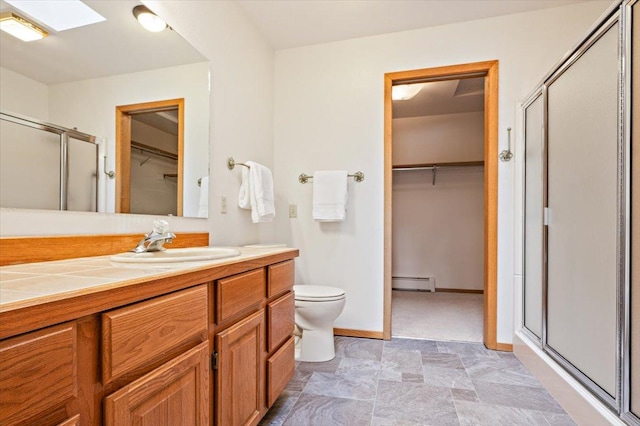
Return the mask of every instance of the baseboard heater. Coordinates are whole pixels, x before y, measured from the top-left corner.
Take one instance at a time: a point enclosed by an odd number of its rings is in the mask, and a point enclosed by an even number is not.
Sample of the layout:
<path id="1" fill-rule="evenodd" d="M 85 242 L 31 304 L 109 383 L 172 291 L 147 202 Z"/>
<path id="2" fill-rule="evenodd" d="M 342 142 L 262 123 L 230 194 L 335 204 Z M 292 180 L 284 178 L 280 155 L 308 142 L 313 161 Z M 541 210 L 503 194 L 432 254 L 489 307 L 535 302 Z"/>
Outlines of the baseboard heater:
<path id="1" fill-rule="evenodd" d="M 393 276 L 392 279 L 392 290 L 405 290 L 426 291 L 435 292 L 436 290 L 435 277 L 397 277 Z"/>

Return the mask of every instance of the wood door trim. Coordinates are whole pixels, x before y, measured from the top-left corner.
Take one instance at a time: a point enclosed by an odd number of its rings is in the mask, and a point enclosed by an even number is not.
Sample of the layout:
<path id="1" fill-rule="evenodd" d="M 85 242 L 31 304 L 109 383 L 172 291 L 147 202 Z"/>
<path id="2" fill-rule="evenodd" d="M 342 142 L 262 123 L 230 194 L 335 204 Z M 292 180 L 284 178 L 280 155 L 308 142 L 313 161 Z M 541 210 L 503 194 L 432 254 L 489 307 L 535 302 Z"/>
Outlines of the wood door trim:
<path id="1" fill-rule="evenodd" d="M 38 236 L 6 237 L 0 238 L 0 266 L 67 259 L 115 254 L 127 251 L 135 247 L 142 237 L 142 234 L 109 234 L 107 235 L 81 235 L 59 236 Z M 173 248 L 209 246 L 209 232 L 201 233 L 176 233 L 177 237 L 166 247 Z"/>
<path id="2" fill-rule="evenodd" d="M 498 162 L 498 60 L 389 73 L 385 74 L 384 81 L 384 284 L 383 307 L 383 339 L 391 339 L 392 255 L 392 128 L 393 122 L 391 93 L 393 84 L 431 80 L 449 80 L 485 75 L 484 148 L 484 205 L 484 337 L 484 344 L 490 349 L 497 349 L 503 345 L 497 342 L 497 264 Z"/>
<path id="3" fill-rule="evenodd" d="M 384 337 L 382 332 L 376 331 L 360 330 L 354 329 L 334 328 L 334 334 L 340 336 L 366 338 L 383 339 Z"/>
<path id="4" fill-rule="evenodd" d="M 120 213 L 130 213 L 130 175 L 131 127 L 131 116 L 138 113 L 155 112 L 177 108 L 178 112 L 178 169 L 177 192 L 177 216 L 183 216 L 184 152 L 184 111 L 185 105 L 184 98 L 173 99 L 116 106 L 116 191 L 116 197 L 115 212 Z"/>

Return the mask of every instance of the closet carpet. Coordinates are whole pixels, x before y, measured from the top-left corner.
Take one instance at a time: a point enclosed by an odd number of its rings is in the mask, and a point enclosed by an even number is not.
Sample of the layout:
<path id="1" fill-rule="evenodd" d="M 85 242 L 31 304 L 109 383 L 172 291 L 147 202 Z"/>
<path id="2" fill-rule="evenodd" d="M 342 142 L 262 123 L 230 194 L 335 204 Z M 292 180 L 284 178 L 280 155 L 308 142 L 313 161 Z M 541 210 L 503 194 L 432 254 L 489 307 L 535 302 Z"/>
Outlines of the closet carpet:
<path id="1" fill-rule="evenodd" d="M 419 291 L 393 290 L 392 295 L 392 336 L 410 338 L 474 342 L 482 342 L 483 336 L 483 294 L 437 292 L 435 293 Z"/>

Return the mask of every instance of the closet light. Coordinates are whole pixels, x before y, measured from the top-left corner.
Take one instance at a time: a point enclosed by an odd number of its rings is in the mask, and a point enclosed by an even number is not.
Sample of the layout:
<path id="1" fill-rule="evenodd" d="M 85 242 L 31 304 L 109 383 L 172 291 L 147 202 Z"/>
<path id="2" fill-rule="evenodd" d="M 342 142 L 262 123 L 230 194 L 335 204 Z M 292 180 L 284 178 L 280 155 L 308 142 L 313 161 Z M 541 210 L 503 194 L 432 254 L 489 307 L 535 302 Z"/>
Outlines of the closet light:
<path id="1" fill-rule="evenodd" d="M 133 14 L 141 25 L 147 30 L 153 32 L 158 32 L 162 31 L 169 26 L 165 22 L 146 7 L 147 6 L 139 5 L 133 8 Z"/>
<path id="2" fill-rule="evenodd" d="M 42 29 L 26 19 L 19 16 L 11 12 L 4 12 L 0 14 L 0 30 L 4 31 L 13 36 L 23 41 L 27 42 L 42 39 L 48 35 L 46 31 Z"/>
<path id="3" fill-rule="evenodd" d="M 424 83 L 420 84 L 411 84 L 397 85 L 392 87 L 392 100 L 407 100 L 411 99 L 417 95 L 421 91 L 424 86 Z"/>

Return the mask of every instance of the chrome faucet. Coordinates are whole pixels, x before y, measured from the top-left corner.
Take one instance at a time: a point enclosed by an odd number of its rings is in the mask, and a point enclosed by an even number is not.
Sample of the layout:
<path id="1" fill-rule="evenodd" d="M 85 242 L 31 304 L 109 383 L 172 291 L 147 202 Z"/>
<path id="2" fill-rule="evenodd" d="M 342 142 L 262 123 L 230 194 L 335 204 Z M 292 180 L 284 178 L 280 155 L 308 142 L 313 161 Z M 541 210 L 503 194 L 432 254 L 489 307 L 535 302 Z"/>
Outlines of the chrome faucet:
<path id="1" fill-rule="evenodd" d="M 161 251 L 166 249 L 163 246 L 164 243 L 172 243 L 173 238 L 176 238 L 175 234 L 168 232 L 168 224 L 165 220 L 157 219 L 154 222 L 154 227 L 153 231 L 145 236 L 131 252 L 138 253 Z"/>

